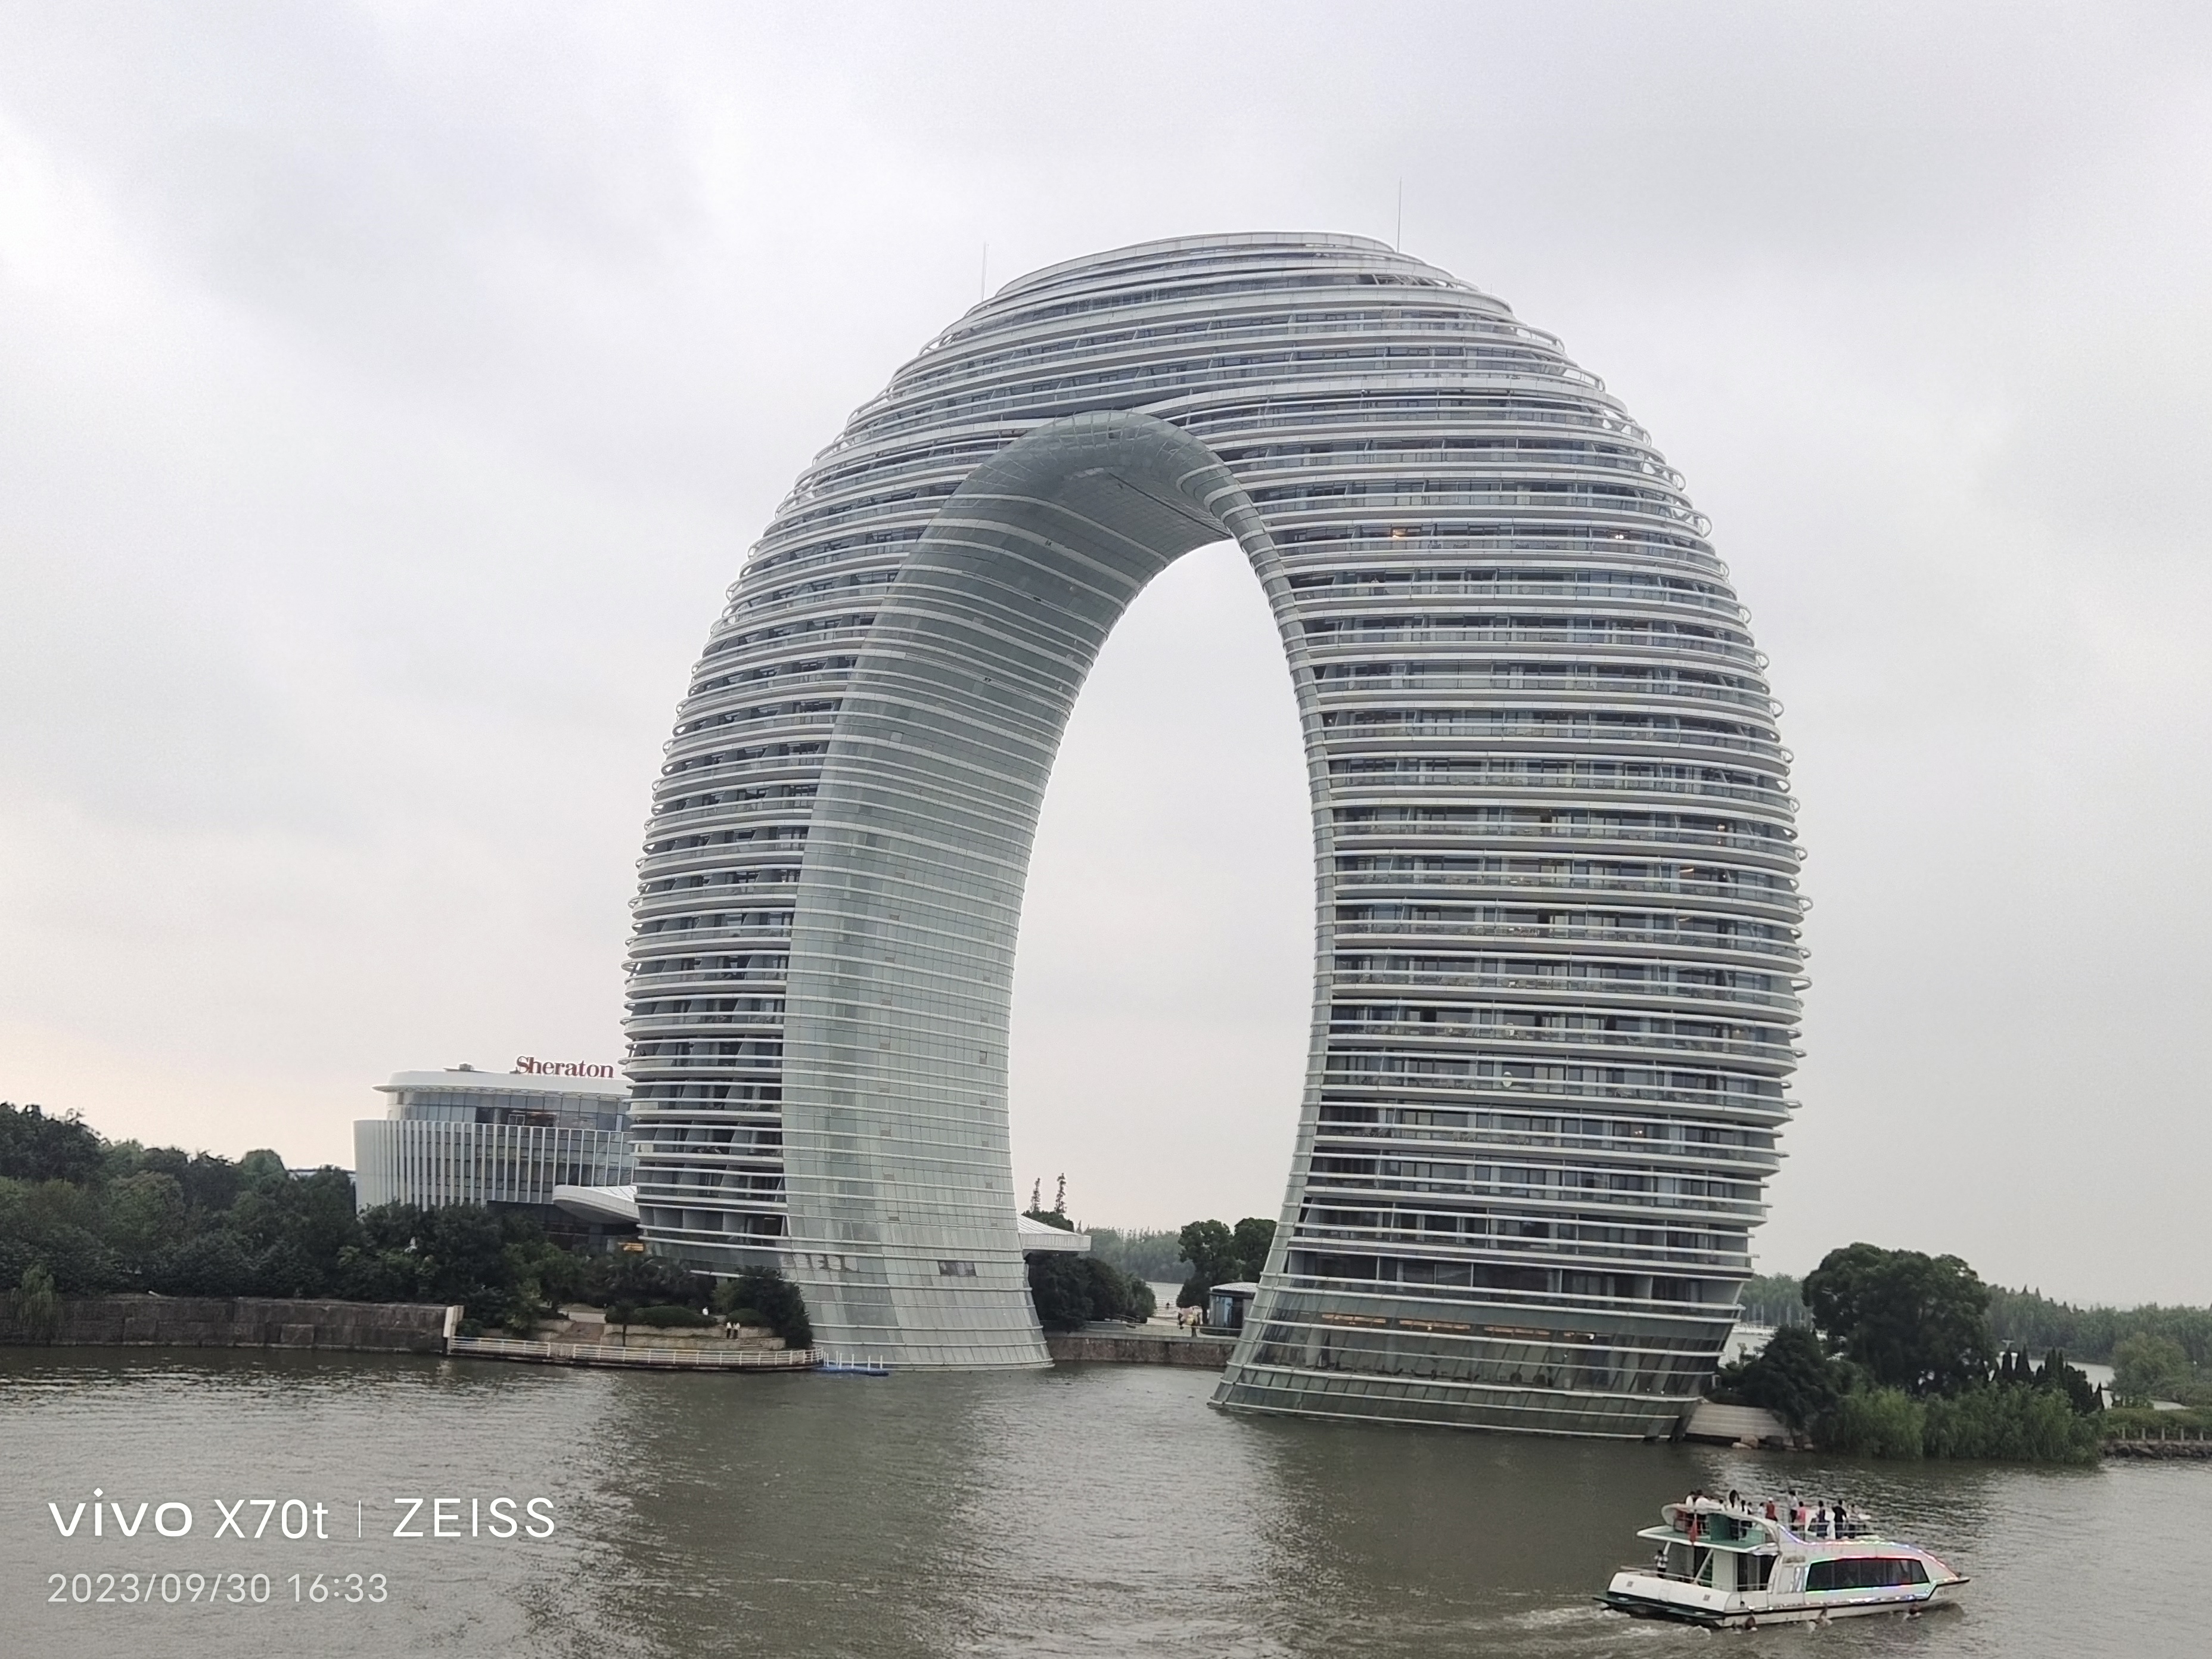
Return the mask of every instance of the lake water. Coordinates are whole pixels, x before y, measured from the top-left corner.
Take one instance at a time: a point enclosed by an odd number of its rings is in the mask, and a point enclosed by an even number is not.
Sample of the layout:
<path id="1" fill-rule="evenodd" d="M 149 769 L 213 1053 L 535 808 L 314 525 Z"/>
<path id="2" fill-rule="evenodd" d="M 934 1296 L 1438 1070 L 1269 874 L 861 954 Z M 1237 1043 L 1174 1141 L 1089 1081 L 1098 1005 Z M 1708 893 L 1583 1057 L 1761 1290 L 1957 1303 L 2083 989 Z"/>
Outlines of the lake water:
<path id="1" fill-rule="evenodd" d="M 1208 1410 L 1211 1373 L 1137 1366 L 879 1379 L 647 1374 L 409 1358 L 0 1349 L 0 1650 L 56 1659 L 131 1653 L 179 1659 L 259 1655 L 889 1656 L 978 1655 L 1520 1656 L 1759 1654 L 2160 1656 L 2212 1650 L 2198 1597 L 2212 1553 L 2212 1465 L 2115 1464 L 2091 1470 L 1863 1464 L 1720 1450 L 1239 1419 Z M 1786 1481 L 1850 1498 L 1974 1577 L 1960 1611 L 1727 1637 L 1620 1619 L 1591 1604 L 1616 1565 L 1645 1554 L 1633 1532 L 1690 1486 L 1767 1491 Z M 138 1528 L 89 1536 L 93 1488 Z M 492 1498 L 543 1498 L 551 1536 L 529 1538 L 528 1509 L 494 1510 Z M 191 1534 L 155 1537 L 156 1504 L 189 1505 Z M 222 1501 L 249 1536 L 220 1535 Z"/>

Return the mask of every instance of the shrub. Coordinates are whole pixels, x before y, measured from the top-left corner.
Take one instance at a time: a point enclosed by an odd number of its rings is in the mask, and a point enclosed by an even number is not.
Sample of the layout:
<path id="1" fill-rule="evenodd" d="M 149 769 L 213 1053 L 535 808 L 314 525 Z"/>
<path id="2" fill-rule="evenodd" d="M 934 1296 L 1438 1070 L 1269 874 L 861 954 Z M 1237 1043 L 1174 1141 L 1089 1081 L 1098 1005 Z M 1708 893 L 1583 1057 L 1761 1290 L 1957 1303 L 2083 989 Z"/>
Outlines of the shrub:
<path id="1" fill-rule="evenodd" d="M 2065 1395 L 2056 1389 L 1983 1385 L 1929 1401 L 1925 1406 L 1922 1449 L 1930 1457 L 2085 1462 L 2097 1459 L 2102 1431 L 2094 1420 L 2076 1412 Z"/>
<path id="2" fill-rule="evenodd" d="M 714 1304 L 727 1318 L 749 1310 L 791 1349 L 811 1347 L 814 1335 L 801 1291 L 774 1267 L 747 1267 L 720 1283 L 714 1292 Z"/>
<path id="3" fill-rule="evenodd" d="M 236 1237 L 225 1228 L 203 1232 L 166 1255 L 154 1275 L 155 1288 L 166 1294 L 185 1296 L 235 1297 L 250 1293 L 254 1265 Z"/>
<path id="4" fill-rule="evenodd" d="M 1092 1256 L 1041 1252 L 1028 1256 L 1028 1276 L 1032 1300 L 1041 1324 L 1049 1330 L 1073 1330 L 1093 1320 L 1116 1320 L 1140 1322 L 1150 1318 L 1156 1299 L 1149 1285 Z"/>
<path id="5" fill-rule="evenodd" d="M 716 1292 L 713 1283 L 672 1258 L 639 1251 L 622 1250 L 593 1258 L 579 1284 L 583 1293 L 598 1305 L 629 1308 L 665 1305 L 698 1307 L 708 1304 Z"/>
<path id="6" fill-rule="evenodd" d="M 51 1343 L 59 1330 L 60 1303 L 53 1278 L 43 1265 L 34 1264 L 25 1270 L 11 1298 L 15 1316 L 27 1334 L 37 1340 Z"/>
<path id="7" fill-rule="evenodd" d="M 1717 1397 L 1724 1392 L 1732 1402 L 1766 1408 L 1801 1432 L 1835 1407 L 1842 1391 L 1838 1369 L 1824 1352 L 1817 1336 L 1808 1327 L 1799 1326 L 1779 1328 L 1759 1353 L 1742 1363 L 1724 1368 L 1717 1380 Z"/>
<path id="8" fill-rule="evenodd" d="M 1899 1389 L 1877 1386 L 1843 1395 L 1819 1427 L 1817 1437 L 1824 1449 L 1878 1457 L 1913 1460 L 1923 1456 L 1927 1409 Z"/>
<path id="9" fill-rule="evenodd" d="M 2118 1407 L 2096 1419 L 2100 1433 L 2117 1437 L 2157 1437 L 2181 1433 L 2212 1437 L 2212 1410 L 2160 1411 L 2151 1407 Z"/>
<path id="10" fill-rule="evenodd" d="M 671 1304 L 663 1304 L 638 1309 L 629 1322 L 656 1328 L 695 1328 L 710 1326 L 715 1322 L 713 1317 L 693 1309 Z"/>

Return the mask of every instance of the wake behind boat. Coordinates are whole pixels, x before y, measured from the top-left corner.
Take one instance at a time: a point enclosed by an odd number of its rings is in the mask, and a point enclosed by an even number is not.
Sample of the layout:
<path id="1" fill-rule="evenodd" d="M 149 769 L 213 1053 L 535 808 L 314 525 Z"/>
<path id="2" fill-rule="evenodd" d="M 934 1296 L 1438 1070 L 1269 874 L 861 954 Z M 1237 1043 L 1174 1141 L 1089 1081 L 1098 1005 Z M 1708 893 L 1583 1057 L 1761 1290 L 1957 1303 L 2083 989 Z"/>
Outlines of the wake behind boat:
<path id="1" fill-rule="evenodd" d="M 1601 1602 L 1633 1616 L 1667 1618 L 1711 1627 L 1747 1627 L 1886 1613 L 1917 1613 L 1967 1580 L 1924 1549 L 1880 1536 L 1863 1513 L 1838 1505 L 1814 1507 L 1791 1498 L 1756 1505 L 1731 1495 L 1728 1501 L 1697 1493 L 1662 1509 L 1663 1524 L 1638 1533 L 1658 1546 L 1650 1567 L 1624 1569 L 1615 1575 Z"/>

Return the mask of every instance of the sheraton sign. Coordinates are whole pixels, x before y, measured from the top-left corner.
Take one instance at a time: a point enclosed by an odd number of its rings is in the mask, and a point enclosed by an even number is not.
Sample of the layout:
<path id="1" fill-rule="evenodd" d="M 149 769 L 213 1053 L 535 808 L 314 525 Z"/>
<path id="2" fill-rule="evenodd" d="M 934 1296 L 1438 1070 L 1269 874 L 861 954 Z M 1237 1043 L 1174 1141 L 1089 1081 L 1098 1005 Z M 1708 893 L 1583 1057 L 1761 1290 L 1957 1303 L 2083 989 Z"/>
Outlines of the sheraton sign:
<path id="1" fill-rule="evenodd" d="M 568 1077 L 584 1079 L 614 1079 L 617 1070 L 611 1065 L 598 1063 L 560 1062 L 539 1060 L 532 1056 L 520 1056 L 514 1062 L 514 1070 L 520 1074 Z"/>

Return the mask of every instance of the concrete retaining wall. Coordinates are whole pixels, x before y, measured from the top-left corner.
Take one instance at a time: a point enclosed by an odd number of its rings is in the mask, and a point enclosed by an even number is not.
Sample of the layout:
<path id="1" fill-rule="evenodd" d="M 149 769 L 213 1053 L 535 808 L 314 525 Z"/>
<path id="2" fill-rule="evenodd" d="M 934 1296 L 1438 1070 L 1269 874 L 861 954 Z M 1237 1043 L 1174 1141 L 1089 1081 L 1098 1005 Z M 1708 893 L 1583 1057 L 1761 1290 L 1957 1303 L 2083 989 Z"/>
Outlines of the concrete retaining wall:
<path id="1" fill-rule="evenodd" d="M 1683 1437 L 1692 1441 L 1727 1444 L 1765 1444 L 1779 1447 L 1792 1443 L 1795 1437 L 1787 1425 L 1772 1413 L 1762 1408 L 1720 1405 L 1709 1400 L 1700 1400 L 1690 1413 L 1683 1430 Z"/>
<path id="2" fill-rule="evenodd" d="M 447 1340 L 447 1351 L 453 1355 L 556 1364 L 717 1370 L 804 1370 L 814 1368 L 819 1361 L 812 1348 L 788 1350 L 780 1342 L 774 1346 L 699 1344 L 665 1346 L 455 1337 Z"/>
<path id="3" fill-rule="evenodd" d="M 439 1305 L 258 1298 L 173 1297 L 140 1295 L 64 1298 L 55 1346 L 243 1347 L 441 1353 L 455 1310 Z M 22 1327 L 7 1297 L 0 1297 L 0 1344 L 23 1345 L 40 1341 Z"/>
<path id="4" fill-rule="evenodd" d="M 1225 1368 L 1235 1345 L 1233 1338 L 1157 1334 L 1134 1327 L 1094 1327 L 1073 1333 L 1046 1333 L 1048 1350 L 1054 1362 L 1130 1363 L 1196 1366 L 1218 1370 Z"/>

